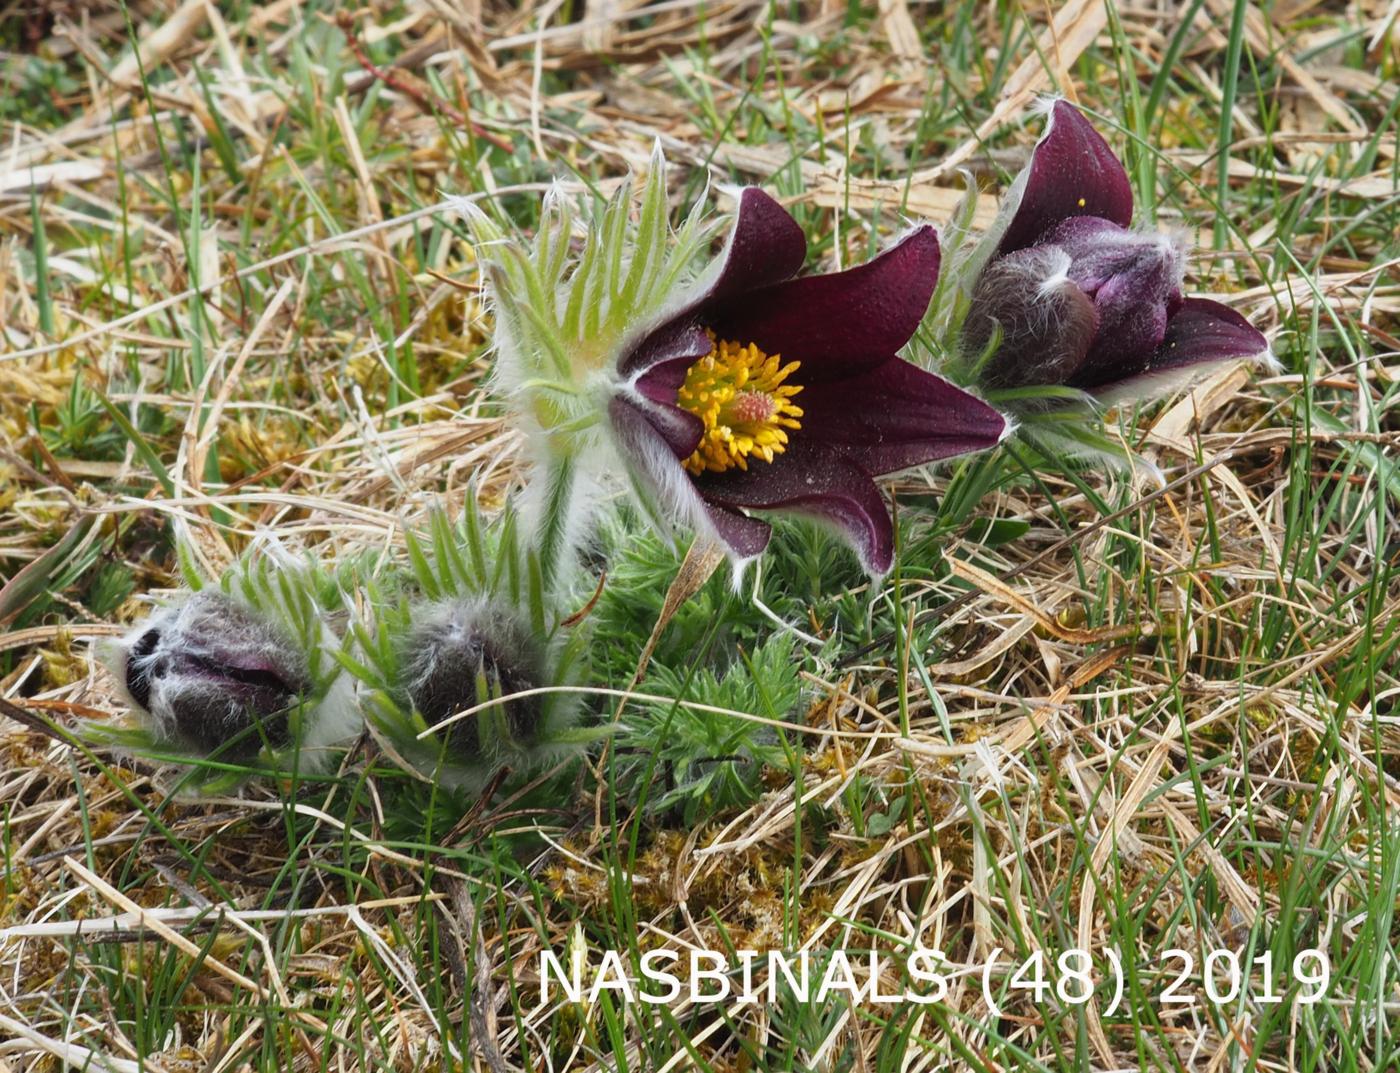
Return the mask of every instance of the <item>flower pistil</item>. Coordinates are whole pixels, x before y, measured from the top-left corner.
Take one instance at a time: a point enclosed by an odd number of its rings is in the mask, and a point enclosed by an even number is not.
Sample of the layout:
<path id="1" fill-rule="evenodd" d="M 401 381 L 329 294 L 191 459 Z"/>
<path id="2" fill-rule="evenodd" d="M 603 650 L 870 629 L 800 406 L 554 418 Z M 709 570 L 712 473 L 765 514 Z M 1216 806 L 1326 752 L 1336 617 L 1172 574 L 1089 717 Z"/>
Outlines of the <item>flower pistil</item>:
<path id="1" fill-rule="evenodd" d="M 768 355 L 756 345 L 716 339 L 711 331 L 712 351 L 689 368 L 677 398 L 678 405 L 701 419 L 704 429 L 698 446 L 683 464 L 690 473 L 723 472 L 735 467 L 746 470 L 750 454 L 768 462 L 787 448 L 788 430 L 798 430 L 803 411 L 790 400 L 803 389 L 800 385 L 783 383 L 801 364 L 795 360 L 784 365 L 779 354 Z"/>

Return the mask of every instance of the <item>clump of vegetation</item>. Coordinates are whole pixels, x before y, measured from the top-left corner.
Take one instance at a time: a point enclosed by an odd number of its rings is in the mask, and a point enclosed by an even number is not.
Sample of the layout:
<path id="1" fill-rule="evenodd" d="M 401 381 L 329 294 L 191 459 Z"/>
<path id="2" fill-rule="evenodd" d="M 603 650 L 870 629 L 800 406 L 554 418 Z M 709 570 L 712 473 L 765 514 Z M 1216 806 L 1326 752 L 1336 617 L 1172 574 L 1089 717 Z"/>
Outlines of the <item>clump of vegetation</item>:
<path id="1" fill-rule="evenodd" d="M 663 814 L 674 809 L 684 827 L 692 826 L 698 820 L 750 805 L 761 795 L 763 767 L 786 767 L 787 752 L 781 739 L 781 723 L 801 723 L 799 671 L 802 659 L 788 634 L 775 633 L 751 653 L 739 650 L 728 668 L 659 666 L 639 686 L 639 691 L 673 700 L 635 702 L 624 715 L 625 728 L 617 736 L 612 789 L 626 801 L 641 802 Z"/>

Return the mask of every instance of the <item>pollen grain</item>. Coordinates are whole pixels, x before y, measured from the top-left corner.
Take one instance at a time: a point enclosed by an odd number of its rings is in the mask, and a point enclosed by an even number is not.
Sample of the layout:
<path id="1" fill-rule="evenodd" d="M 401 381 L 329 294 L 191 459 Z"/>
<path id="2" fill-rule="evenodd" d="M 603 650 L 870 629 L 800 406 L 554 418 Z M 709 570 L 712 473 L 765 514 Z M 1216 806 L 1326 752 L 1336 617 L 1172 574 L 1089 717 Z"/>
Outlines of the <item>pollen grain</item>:
<path id="1" fill-rule="evenodd" d="M 803 389 L 798 385 L 783 382 L 801 365 L 796 360 L 783 365 L 779 354 L 768 355 L 755 345 L 716 339 L 711 332 L 712 352 L 692 365 L 678 394 L 678 405 L 701 419 L 705 427 L 699 446 L 683 464 L 690 473 L 723 472 L 735 467 L 746 470 L 751 455 L 768 463 L 787 448 L 789 430 L 798 430 L 803 411 L 790 400 Z"/>

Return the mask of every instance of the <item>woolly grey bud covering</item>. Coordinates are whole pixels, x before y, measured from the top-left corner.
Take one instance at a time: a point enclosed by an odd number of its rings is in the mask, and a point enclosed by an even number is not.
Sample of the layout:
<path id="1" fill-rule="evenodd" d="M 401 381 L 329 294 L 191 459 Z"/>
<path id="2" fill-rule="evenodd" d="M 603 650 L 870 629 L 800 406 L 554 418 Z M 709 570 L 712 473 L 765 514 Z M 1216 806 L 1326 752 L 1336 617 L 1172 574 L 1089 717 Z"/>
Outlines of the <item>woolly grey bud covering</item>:
<path id="1" fill-rule="evenodd" d="M 134 631 L 117 655 L 117 670 L 128 700 L 148 716 L 154 736 L 201 755 L 218 751 L 224 759 L 243 761 L 255 757 L 265 742 L 277 749 L 289 744 L 289 713 L 312 689 L 312 675 L 304 652 L 279 626 L 219 590 L 205 589 L 153 614 Z"/>
<path id="2" fill-rule="evenodd" d="M 1098 321 L 1091 300 L 1068 280 L 1069 257 L 1063 251 L 1051 246 L 1018 251 L 991 263 L 978 279 L 962 334 L 963 353 L 970 361 L 982 358 L 995 343 L 996 348 L 980 371 L 979 382 L 984 388 L 1019 387 L 1029 384 L 1065 382 L 1076 370 L 1093 339 Z"/>
<path id="3" fill-rule="evenodd" d="M 542 684 L 546 659 L 545 648 L 516 617 L 496 604 L 475 598 L 465 598 L 442 603 L 426 610 L 407 635 L 402 668 L 405 698 L 430 728 L 448 724 L 440 737 L 450 761 L 461 764 L 492 763 L 504 760 L 510 752 L 533 745 L 544 725 L 544 699 L 541 695 L 515 696 Z M 490 705 L 463 718 L 452 718 L 485 703 Z"/>

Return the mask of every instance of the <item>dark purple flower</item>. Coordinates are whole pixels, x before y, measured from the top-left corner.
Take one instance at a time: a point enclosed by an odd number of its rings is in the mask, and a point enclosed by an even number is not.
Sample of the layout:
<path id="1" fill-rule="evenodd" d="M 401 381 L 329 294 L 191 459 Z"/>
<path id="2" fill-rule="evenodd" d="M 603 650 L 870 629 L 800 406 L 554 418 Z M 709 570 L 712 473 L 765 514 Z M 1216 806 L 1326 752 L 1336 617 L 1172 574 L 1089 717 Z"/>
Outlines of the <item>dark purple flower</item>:
<path id="1" fill-rule="evenodd" d="M 1146 395 L 1186 380 L 1217 362 L 1268 355 L 1268 341 L 1241 316 L 1218 302 L 1182 296 L 1185 250 L 1169 235 L 1129 229 L 1134 205 L 1126 172 L 1104 140 L 1075 108 L 1061 100 L 1052 105 L 1049 125 L 1009 195 L 996 248 L 975 282 L 960 344 L 967 360 L 983 360 L 977 380 L 989 390 L 1053 385 L 1077 388 L 1106 400 Z"/>
<path id="2" fill-rule="evenodd" d="M 848 271 L 795 278 L 806 258 L 806 238 L 792 217 L 768 195 L 752 187 L 743 191 L 728 248 L 694 297 L 645 333 L 623 353 L 619 366 L 621 383 L 609 403 L 614 437 L 651 496 L 714 533 L 737 559 L 757 556 L 770 539 L 769 525 L 742 512 L 749 509 L 797 512 L 837 527 L 873 573 L 888 571 L 893 557 L 893 525 L 874 477 L 991 446 L 1006 432 L 1006 420 L 987 404 L 896 356 L 919 325 L 928 307 L 941 262 L 937 235 L 928 225 L 916 228 L 874 259 Z"/>

